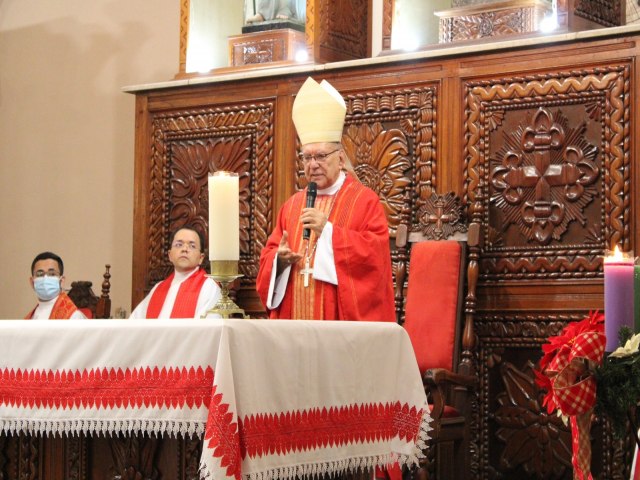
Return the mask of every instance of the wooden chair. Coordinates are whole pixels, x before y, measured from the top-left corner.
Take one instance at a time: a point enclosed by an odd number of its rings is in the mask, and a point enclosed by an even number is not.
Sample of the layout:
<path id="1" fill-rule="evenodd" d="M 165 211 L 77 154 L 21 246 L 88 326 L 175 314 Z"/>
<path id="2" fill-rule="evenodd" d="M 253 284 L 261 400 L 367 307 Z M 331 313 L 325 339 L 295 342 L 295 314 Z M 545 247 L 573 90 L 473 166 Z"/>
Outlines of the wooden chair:
<path id="1" fill-rule="evenodd" d="M 443 195 L 434 194 L 418 212 L 417 223 L 412 225 L 402 224 L 397 228 L 396 245 L 399 264 L 396 274 L 396 295 L 403 307 L 399 314 L 399 323 L 403 324 L 412 341 L 432 411 L 433 422 L 425 460 L 417 471 L 411 472 L 412 478 L 463 479 L 468 473 L 468 443 L 470 435 L 469 422 L 474 389 L 478 382 L 475 366 L 474 352 L 475 338 L 473 320 L 476 302 L 476 287 L 478 275 L 479 224 L 476 220 L 468 226 L 464 222 L 459 200 L 453 193 Z"/>
<path id="2" fill-rule="evenodd" d="M 110 265 L 105 265 L 105 273 L 103 274 L 102 293 L 99 298 L 92 290 L 92 282 L 88 281 L 76 281 L 72 282 L 68 295 L 78 308 L 81 311 L 89 318 L 103 319 L 110 318 L 111 310 L 111 300 L 109 296 L 110 288 Z"/>

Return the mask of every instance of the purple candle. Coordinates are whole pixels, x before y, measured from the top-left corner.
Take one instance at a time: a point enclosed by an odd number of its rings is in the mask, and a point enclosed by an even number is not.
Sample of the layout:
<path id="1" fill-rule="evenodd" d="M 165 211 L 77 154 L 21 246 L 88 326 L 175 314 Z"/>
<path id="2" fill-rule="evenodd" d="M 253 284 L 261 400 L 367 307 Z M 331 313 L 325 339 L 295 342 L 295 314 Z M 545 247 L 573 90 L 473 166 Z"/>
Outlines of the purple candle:
<path id="1" fill-rule="evenodd" d="M 619 252 L 617 245 L 613 255 L 604 258 L 604 298 L 605 316 L 606 352 L 612 352 L 619 346 L 618 333 L 622 326 L 628 326 L 633 332 L 634 326 L 634 261 L 632 252 Z"/>

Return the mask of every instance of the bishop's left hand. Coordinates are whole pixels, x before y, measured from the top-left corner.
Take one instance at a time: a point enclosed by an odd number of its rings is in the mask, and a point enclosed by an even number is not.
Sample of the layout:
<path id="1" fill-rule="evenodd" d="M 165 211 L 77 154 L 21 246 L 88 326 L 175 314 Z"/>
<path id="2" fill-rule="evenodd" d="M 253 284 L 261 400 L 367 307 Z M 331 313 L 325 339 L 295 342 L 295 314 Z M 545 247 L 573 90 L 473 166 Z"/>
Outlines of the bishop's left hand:
<path id="1" fill-rule="evenodd" d="M 316 232 L 317 236 L 320 236 L 325 226 L 328 221 L 327 215 L 322 211 L 315 208 L 303 208 L 300 220 L 304 228 L 308 228 Z"/>

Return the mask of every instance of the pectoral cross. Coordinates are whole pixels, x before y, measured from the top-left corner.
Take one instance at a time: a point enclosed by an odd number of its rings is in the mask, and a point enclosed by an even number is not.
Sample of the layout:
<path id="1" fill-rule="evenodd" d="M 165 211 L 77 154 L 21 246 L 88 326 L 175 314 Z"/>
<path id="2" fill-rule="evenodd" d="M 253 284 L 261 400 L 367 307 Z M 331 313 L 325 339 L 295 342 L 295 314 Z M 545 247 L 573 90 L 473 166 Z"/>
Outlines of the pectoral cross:
<path id="1" fill-rule="evenodd" d="M 310 266 L 310 258 L 305 256 L 304 267 L 299 273 L 304 275 L 304 287 L 308 287 L 309 285 L 309 275 L 313 273 L 313 269 Z"/>

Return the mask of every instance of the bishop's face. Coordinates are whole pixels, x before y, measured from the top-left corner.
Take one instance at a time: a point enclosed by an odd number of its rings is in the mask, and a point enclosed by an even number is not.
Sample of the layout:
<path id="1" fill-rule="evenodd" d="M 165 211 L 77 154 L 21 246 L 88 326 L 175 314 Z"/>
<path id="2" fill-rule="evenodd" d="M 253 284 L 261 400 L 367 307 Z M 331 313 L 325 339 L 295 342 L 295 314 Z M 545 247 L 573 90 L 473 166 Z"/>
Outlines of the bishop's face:
<path id="1" fill-rule="evenodd" d="M 344 167 L 345 163 L 344 158 L 344 153 L 339 143 L 312 143 L 303 146 L 300 156 L 302 158 L 305 176 L 308 182 L 312 181 L 316 183 L 318 189 L 324 189 L 333 185 L 337 180 L 341 171 Z"/>

